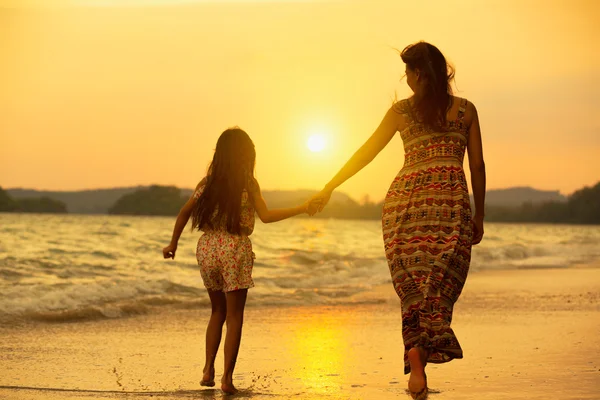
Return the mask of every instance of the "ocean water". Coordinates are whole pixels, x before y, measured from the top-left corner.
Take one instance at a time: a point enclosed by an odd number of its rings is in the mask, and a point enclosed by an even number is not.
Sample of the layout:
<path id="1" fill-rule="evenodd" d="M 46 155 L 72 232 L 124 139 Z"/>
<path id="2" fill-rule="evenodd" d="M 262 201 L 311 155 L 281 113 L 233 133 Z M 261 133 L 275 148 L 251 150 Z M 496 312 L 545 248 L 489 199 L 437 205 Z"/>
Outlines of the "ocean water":
<path id="1" fill-rule="evenodd" d="M 195 249 L 199 233 L 186 229 L 181 238 L 175 260 L 163 260 L 162 249 L 169 242 L 175 218 L 83 215 L 0 214 L 0 321 L 32 320 L 49 322 L 102 319 L 157 312 L 170 308 L 195 308 L 208 306 L 209 300 L 201 280 L 195 258 Z M 298 218 L 266 225 L 258 221 L 252 239 L 256 260 L 253 275 L 256 287 L 250 290 L 248 305 L 277 307 L 323 304 L 360 304 L 386 301 L 373 288 L 391 282 L 385 257 L 379 221 L 358 221 Z M 547 268 L 571 268 L 575 265 L 600 262 L 600 226 L 589 226 L 487 223 L 484 241 L 473 249 L 471 273 L 486 270 L 536 268 L 542 273 Z"/>

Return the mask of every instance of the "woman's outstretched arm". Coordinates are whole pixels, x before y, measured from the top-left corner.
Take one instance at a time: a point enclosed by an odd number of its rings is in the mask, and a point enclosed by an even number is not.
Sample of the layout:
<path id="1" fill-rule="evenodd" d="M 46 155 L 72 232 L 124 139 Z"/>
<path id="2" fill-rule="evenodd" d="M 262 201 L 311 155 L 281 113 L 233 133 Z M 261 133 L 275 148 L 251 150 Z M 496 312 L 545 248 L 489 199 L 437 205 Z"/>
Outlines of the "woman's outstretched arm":
<path id="1" fill-rule="evenodd" d="M 405 125 L 404 116 L 390 108 L 386 114 L 378 127 L 368 140 L 361 146 L 325 187 L 313 200 L 314 203 L 320 201 L 320 209 L 321 211 L 328 201 L 334 189 L 335 189 L 362 169 L 369 164 L 390 141 L 398 130 L 403 130 Z"/>

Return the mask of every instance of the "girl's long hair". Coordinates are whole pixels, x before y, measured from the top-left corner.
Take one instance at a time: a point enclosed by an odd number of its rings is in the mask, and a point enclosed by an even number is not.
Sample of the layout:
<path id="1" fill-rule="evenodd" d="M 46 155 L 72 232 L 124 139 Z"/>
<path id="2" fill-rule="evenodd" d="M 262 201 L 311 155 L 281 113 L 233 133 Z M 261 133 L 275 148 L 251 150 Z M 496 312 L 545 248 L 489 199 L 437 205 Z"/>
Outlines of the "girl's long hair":
<path id="1" fill-rule="evenodd" d="M 435 130 L 445 130 L 447 119 L 446 115 L 452 104 L 452 91 L 451 82 L 454 78 L 454 68 L 448 64 L 444 56 L 438 48 L 426 42 L 422 41 L 408 46 L 401 52 L 401 57 L 404 63 L 412 70 L 418 70 L 420 78 L 422 78 L 424 83 L 420 95 L 414 97 L 412 108 L 417 121 L 422 123 L 429 128 Z"/>
<path id="2" fill-rule="evenodd" d="M 226 218 L 226 230 L 232 234 L 241 234 L 240 217 L 243 191 L 248 188 L 253 180 L 256 154 L 254 145 L 247 133 L 238 127 L 234 127 L 224 131 L 218 139 L 213 159 L 209 167 L 205 188 L 196 203 L 192 211 L 192 229 L 201 229 L 206 226 L 210 229 L 216 229 Z"/>

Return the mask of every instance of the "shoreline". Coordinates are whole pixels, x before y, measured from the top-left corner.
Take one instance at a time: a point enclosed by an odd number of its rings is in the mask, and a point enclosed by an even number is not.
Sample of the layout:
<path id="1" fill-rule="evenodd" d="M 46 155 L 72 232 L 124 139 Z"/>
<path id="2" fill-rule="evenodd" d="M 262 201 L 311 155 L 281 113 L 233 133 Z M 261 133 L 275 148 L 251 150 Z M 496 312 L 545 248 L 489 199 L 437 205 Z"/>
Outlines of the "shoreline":
<path id="1" fill-rule="evenodd" d="M 455 308 L 453 326 L 465 353 L 465 359 L 427 367 L 432 396 L 434 400 L 459 399 L 472 400 L 544 399 L 597 400 L 600 383 L 600 361 L 592 354 L 600 354 L 600 267 L 588 266 L 568 269 L 488 271 L 471 275 Z M 126 318 L 67 323 L 27 323 L 19 327 L 0 327 L 0 398 L 15 399 L 112 399 L 117 398 L 170 399 L 189 398 L 212 399 L 223 398 L 219 390 L 201 388 L 198 383 L 203 362 L 205 324 L 211 311 L 207 309 L 179 310 Z M 386 302 L 372 305 L 340 306 L 247 307 L 241 348 L 234 380 L 243 393 L 235 397 L 259 399 L 370 399 L 409 398 L 405 391 L 407 376 L 403 376 L 401 326 L 397 312 L 399 302 L 391 286 L 382 285 L 376 289 L 384 291 Z M 217 358 L 217 374 L 223 369 L 221 350 Z"/>
<path id="2" fill-rule="evenodd" d="M 208 299 L 193 299 L 188 302 L 158 301 L 149 298 L 144 300 L 137 299 L 102 305 L 91 305 L 84 308 L 63 311 L 32 313 L 25 316 L 4 315 L 0 320 L 0 334 L 3 327 L 9 329 L 38 324 L 64 324 L 91 323 L 105 321 L 156 316 L 173 313 L 182 313 L 200 311 L 211 307 Z M 314 308 L 338 308 L 342 309 L 378 306 L 394 306 L 399 301 L 390 281 L 386 283 L 373 286 L 369 289 L 348 297 L 347 302 L 341 302 L 333 304 L 278 304 L 259 302 L 255 302 L 252 292 L 257 289 L 249 289 L 246 310 L 262 309 L 266 311 L 279 309 Z M 574 264 L 569 267 L 531 267 L 527 266 L 511 269 L 470 271 L 467 282 L 480 277 L 485 280 L 489 277 L 497 277 L 501 278 L 507 275 L 519 274 L 526 279 L 543 279 L 544 272 L 553 274 L 549 271 L 589 270 L 600 269 L 600 263 L 596 262 Z M 478 308 L 478 304 L 472 304 L 473 300 L 467 285 L 455 307 L 461 307 L 462 302 L 470 302 L 465 306 Z M 198 289 L 204 292 L 204 286 Z M 103 306 L 108 309 L 102 310 Z"/>

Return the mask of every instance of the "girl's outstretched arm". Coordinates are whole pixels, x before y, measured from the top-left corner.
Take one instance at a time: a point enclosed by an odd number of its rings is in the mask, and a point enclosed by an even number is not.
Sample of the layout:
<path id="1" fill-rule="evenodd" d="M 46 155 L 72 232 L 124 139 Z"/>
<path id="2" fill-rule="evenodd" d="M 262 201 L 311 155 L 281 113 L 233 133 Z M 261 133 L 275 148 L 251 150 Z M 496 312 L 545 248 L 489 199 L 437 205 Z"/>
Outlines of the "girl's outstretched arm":
<path id="1" fill-rule="evenodd" d="M 177 217 L 174 228 L 170 244 L 167 247 L 163 248 L 163 254 L 164 258 L 170 258 L 174 259 L 177 248 L 178 242 L 182 232 L 186 225 L 191 215 L 194 206 L 197 200 L 195 193 L 200 187 L 206 183 L 206 178 L 204 178 L 197 186 L 194 192 L 183 206 L 180 211 Z"/>
<path id="2" fill-rule="evenodd" d="M 304 213 L 308 213 L 309 205 L 308 201 L 301 205 L 296 207 L 288 208 L 274 209 L 270 210 L 268 209 L 261 192 L 258 182 L 254 179 L 251 191 L 250 191 L 256 212 L 263 223 L 270 223 L 280 221 Z"/>
<path id="3" fill-rule="evenodd" d="M 320 203 L 320 211 L 325 206 L 329 199 L 333 190 L 339 186 L 369 164 L 390 141 L 398 130 L 402 130 L 405 125 L 404 117 L 391 107 L 388 111 L 378 127 L 375 131 L 369 138 L 355 153 L 318 195 L 314 197 L 311 204 Z"/>

